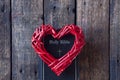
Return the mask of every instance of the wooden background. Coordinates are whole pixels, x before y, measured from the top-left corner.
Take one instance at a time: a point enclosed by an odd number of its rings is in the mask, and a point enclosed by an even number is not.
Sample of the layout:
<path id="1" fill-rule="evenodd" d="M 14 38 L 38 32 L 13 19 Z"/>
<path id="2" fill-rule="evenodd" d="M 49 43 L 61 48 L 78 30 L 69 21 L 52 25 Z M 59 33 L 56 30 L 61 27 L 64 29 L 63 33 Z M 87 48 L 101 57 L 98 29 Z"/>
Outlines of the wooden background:
<path id="1" fill-rule="evenodd" d="M 31 38 L 32 34 L 36 27 L 43 23 L 52 25 L 56 28 L 59 28 L 65 25 L 65 24 L 69 24 L 73 23 L 82 26 L 86 39 L 87 43 L 82 52 L 79 56 L 79 74 L 78 72 L 79 77 L 75 80 L 120 80 L 120 0 L 0 0 L 0 80 L 45 80 L 39 76 L 43 73 L 40 71 L 42 62 L 36 54 L 31 46 Z M 47 78 L 47 75 L 43 76 Z"/>

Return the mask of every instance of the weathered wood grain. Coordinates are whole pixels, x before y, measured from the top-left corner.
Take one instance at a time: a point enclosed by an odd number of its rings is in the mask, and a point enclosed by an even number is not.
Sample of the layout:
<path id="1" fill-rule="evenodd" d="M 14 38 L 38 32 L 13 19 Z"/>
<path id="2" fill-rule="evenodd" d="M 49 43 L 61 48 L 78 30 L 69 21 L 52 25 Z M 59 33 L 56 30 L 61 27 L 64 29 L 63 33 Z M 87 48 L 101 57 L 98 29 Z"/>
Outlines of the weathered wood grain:
<path id="1" fill-rule="evenodd" d="M 10 78 L 10 67 L 11 69 L 10 62 L 10 0 L 0 0 L 0 80 L 9 80 Z"/>
<path id="2" fill-rule="evenodd" d="M 75 20 L 75 10 L 74 12 L 75 8 L 75 1 L 73 0 L 52 0 L 54 1 L 50 0 L 45 0 L 44 3 L 44 17 L 45 21 L 44 19 L 45 24 L 49 24 L 53 25 L 56 29 L 60 28 L 66 25 L 67 24 L 73 24 Z"/>
<path id="3" fill-rule="evenodd" d="M 66 25 L 67 24 L 73 24 L 75 21 L 75 0 L 44 0 L 44 22 L 45 24 L 49 24 L 53 26 L 53 27 L 57 29 L 62 27 Z M 76 80 L 75 77 L 75 71 L 76 73 L 75 68 L 75 62 L 73 62 L 73 64 L 65 71 L 58 77 L 46 66 L 48 65 L 44 65 L 44 72 L 43 76 L 44 76 L 43 80 Z"/>
<path id="4" fill-rule="evenodd" d="M 84 49 L 82 54 L 80 56 L 80 63 L 79 61 L 80 69 L 79 73 L 80 77 L 79 80 L 109 80 L 109 0 L 77 0 L 77 24 L 82 26 L 83 30 L 85 34 L 86 40 L 86 45 Z"/>
<path id="5" fill-rule="evenodd" d="M 120 80 L 120 0 L 110 0 L 110 80 Z"/>
<path id="6" fill-rule="evenodd" d="M 40 70 L 42 66 L 41 61 L 37 55 L 35 53 L 32 47 L 31 46 L 31 41 L 32 33 L 34 32 L 35 28 L 42 24 L 43 20 L 43 0 L 12 0 L 12 80 L 42 80 L 42 76 L 40 76 L 42 72 Z"/>

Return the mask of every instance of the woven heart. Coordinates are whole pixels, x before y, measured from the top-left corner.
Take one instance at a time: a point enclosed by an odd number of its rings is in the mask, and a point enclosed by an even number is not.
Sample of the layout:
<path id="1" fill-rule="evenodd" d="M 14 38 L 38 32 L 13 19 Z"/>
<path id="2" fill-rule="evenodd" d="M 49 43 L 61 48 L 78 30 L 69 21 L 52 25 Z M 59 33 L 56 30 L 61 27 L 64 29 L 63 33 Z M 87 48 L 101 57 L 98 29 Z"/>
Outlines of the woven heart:
<path id="1" fill-rule="evenodd" d="M 54 28 L 50 25 L 42 25 L 36 29 L 34 33 L 33 32 L 32 41 L 32 46 L 42 60 L 50 67 L 52 71 L 56 73 L 57 76 L 59 76 L 72 62 L 80 52 L 82 48 L 85 44 L 84 37 L 82 30 L 82 29 L 72 24 L 73 25 L 68 25 L 63 27 L 59 32 L 56 32 Z M 74 43 L 72 47 L 65 55 L 60 58 L 57 59 L 48 52 L 46 50 L 44 46 L 44 43 L 42 42 L 43 38 L 47 35 L 52 35 L 55 39 L 59 39 L 64 36 L 68 34 L 73 34 L 71 35 L 75 36 L 75 38 Z"/>

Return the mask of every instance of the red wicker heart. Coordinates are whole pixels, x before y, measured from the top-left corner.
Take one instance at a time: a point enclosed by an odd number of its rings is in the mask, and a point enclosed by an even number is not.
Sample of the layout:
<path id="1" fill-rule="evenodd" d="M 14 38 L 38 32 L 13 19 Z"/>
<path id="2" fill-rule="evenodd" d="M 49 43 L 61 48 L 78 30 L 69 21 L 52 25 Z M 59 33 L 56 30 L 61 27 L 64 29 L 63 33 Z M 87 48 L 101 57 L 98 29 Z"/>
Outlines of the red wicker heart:
<path id="1" fill-rule="evenodd" d="M 72 24 L 73 25 L 68 25 L 63 27 L 59 32 L 56 32 L 54 28 L 52 26 L 48 25 L 43 25 L 36 29 L 32 37 L 32 46 L 42 60 L 50 67 L 52 71 L 56 73 L 58 77 L 67 67 L 68 67 L 80 52 L 83 46 L 85 45 L 84 36 L 82 32 L 82 29 Z M 46 51 L 46 49 L 44 47 L 44 43 L 42 42 L 43 38 L 47 35 L 52 35 L 55 39 L 59 39 L 64 36 L 68 34 L 71 34 L 75 36 L 74 44 L 73 45 L 70 51 L 68 51 L 65 55 L 58 59 L 57 59 Z"/>

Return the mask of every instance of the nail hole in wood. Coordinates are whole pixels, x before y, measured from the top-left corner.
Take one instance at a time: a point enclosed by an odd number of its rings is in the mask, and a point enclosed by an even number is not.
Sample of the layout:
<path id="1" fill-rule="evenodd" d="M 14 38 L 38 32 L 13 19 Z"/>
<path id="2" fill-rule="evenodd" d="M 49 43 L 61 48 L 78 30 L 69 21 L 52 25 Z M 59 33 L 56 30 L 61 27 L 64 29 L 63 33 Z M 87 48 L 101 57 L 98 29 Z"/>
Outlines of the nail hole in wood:
<path id="1" fill-rule="evenodd" d="M 53 9 L 54 11 L 56 8 L 56 6 L 54 6 Z"/>
<path id="2" fill-rule="evenodd" d="M 68 12 L 70 8 L 68 6 L 67 8 Z"/>
<path id="3" fill-rule="evenodd" d="M 74 7 L 72 10 L 72 11 L 74 14 L 76 10 L 75 9 Z"/>
<path id="4" fill-rule="evenodd" d="M 1 8 L 1 12 L 4 12 L 5 10 L 5 6 L 4 4 Z"/>
<path id="5" fill-rule="evenodd" d="M 40 18 L 43 20 L 44 17 L 43 16 L 42 14 Z"/>
<path id="6" fill-rule="evenodd" d="M 20 69 L 19 72 L 22 73 L 22 69 Z"/>
<path id="7" fill-rule="evenodd" d="M 119 63 L 119 60 L 117 60 L 117 63 Z"/>
<path id="8" fill-rule="evenodd" d="M 37 71 L 35 70 L 34 74 L 35 72 L 35 77 L 37 75 Z"/>
<path id="9" fill-rule="evenodd" d="M 84 2 L 84 5 L 86 5 L 86 2 Z"/>
<path id="10" fill-rule="evenodd" d="M 102 4 L 102 2 L 100 5 L 101 8 Z"/>

